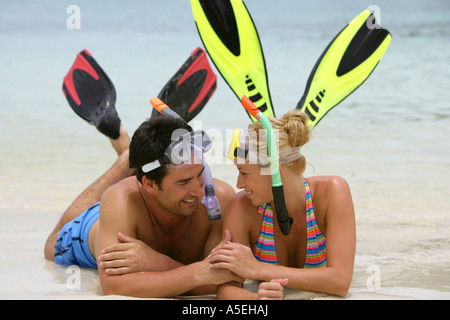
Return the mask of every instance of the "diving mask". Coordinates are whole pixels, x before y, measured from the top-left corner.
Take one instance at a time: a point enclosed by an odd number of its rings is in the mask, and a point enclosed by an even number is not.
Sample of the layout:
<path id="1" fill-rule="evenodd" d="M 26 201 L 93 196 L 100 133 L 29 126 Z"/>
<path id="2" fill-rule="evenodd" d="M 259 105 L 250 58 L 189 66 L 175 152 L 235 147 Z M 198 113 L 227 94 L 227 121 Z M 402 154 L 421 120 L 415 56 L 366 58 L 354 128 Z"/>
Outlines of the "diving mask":
<path id="1" fill-rule="evenodd" d="M 226 153 L 226 157 L 231 160 L 236 161 L 238 164 L 243 163 L 249 163 L 258 164 L 263 167 L 269 166 L 271 159 L 268 154 L 268 147 L 266 133 L 267 129 L 259 129 L 260 133 L 258 137 L 256 130 L 243 130 L 236 128 L 233 133 L 233 137 L 230 145 Z M 298 159 L 302 156 L 300 147 L 290 147 L 279 150 L 279 164 L 287 164 Z M 275 130 L 275 137 L 278 138 L 277 132 Z"/>
<path id="2" fill-rule="evenodd" d="M 171 164 L 177 165 L 183 163 L 196 163 L 201 164 L 203 153 L 207 151 L 211 148 L 212 143 L 210 138 L 203 130 L 199 130 L 190 132 L 184 129 L 178 129 L 173 132 L 171 142 L 164 152 L 163 156 L 153 161 L 142 166 L 142 172 L 147 173 L 160 167 Z"/>

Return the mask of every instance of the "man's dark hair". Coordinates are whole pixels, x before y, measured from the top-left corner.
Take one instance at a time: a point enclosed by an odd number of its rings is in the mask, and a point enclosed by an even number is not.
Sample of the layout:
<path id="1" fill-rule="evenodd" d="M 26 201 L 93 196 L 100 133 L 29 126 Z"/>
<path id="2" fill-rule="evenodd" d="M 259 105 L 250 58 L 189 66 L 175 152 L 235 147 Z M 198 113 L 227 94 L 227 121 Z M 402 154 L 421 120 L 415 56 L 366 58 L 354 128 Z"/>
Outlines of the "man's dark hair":
<path id="1" fill-rule="evenodd" d="M 156 184 L 160 187 L 161 183 L 167 172 L 165 165 L 147 173 L 142 172 L 142 166 L 143 166 L 161 157 L 171 141 L 172 132 L 178 129 L 185 129 L 192 132 L 192 128 L 184 121 L 180 119 L 176 119 L 165 116 L 161 116 L 148 119 L 140 125 L 133 135 L 132 138 L 129 149 L 129 160 L 130 168 L 137 168 L 136 177 L 142 184 L 142 178 L 144 175 L 149 179 L 154 180 Z"/>

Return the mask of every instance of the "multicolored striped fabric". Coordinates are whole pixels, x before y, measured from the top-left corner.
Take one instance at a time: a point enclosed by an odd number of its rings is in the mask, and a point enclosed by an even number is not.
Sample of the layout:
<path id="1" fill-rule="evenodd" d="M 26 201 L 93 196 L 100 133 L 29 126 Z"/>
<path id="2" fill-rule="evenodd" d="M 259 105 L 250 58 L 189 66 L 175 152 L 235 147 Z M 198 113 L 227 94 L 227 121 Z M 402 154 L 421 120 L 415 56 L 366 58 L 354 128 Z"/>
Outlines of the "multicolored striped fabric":
<path id="1" fill-rule="evenodd" d="M 306 213 L 307 235 L 307 250 L 304 268 L 314 268 L 321 267 L 326 265 L 326 239 L 322 234 L 316 222 L 313 208 L 311 195 L 308 183 L 304 180 L 306 191 Z M 258 208 L 258 213 L 264 214 L 261 231 L 258 240 L 252 248 L 253 253 L 256 259 L 260 261 L 274 264 L 278 264 L 275 247 L 273 229 L 273 210 L 269 202 L 265 205 L 263 205 Z"/>
<path id="2" fill-rule="evenodd" d="M 308 183 L 304 180 L 306 191 L 306 212 L 307 234 L 307 250 L 304 268 L 316 268 L 321 267 L 326 265 L 326 240 L 319 228 L 316 222 L 314 212 L 310 190 Z"/>
<path id="3" fill-rule="evenodd" d="M 278 264 L 278 260 L 277 260 L 274 240 L 273 225 L 273 210 L 269 202 L 267 204 L 258 207 L 258 214 L 264 214 L 261 231 L 258 240 L 255 244 L 252 249 L 254 256 L 260 261 L 274 264 Z"/>

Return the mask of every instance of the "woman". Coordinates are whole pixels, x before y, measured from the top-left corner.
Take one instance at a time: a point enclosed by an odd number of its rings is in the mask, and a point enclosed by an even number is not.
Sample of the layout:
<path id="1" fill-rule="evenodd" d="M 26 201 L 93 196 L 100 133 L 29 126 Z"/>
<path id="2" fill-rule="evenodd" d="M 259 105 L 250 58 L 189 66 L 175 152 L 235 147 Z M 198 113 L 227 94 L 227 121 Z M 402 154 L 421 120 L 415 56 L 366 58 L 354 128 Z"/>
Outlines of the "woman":
<path id="1" fill-rule="evenodd" d="M 237 187 L 244 190 L 234 196 L 224 223 L 225 237 L 233 239 L 214 249 L 211 253 L 209 259 L 212 268 L 226 268 L 244 278 L 254 280 L 262 280 L 257 294 L 243 289 L 239 283 L 228 283 L 221 286 L 218 291 L 218 299 L 239 299 L 282 298 L 282 286 L 286 285 L 292 288 L 304 291 L 320 292 L 342 296 L 347 294 L 352 279 L 356 240 L 355 221 L 353 203 L 349 187 L 344 179 L 336 176 L 323 176 L 304 178 L 303 174 L 306 166 L 306 160 L 299 150 L 310 138 L 310 130 L 307 124 L 308 116 L 297 109 L 289 112 L 280 119 L 270 119 L 275 132 L 278 132 L 279 161 L 287 211 L 293 222 L 290 233 L 286 236 L 280 231 L 274 206 L 271 184 L 271 178 L 266 169 L 268 161 L 258 154 L 257 163 L 251 161 L 253 150 L 268 149 L 259 135 L 264 131 L 259 123 L 254 123 L 249 126 L 249 132 L 256 132 L 256 136 L 248 138 L 248 146 L 235 148 L 234 155 L 245 155 L 246 161 L 236 158 L 235 163 L 239 171 Z"/>

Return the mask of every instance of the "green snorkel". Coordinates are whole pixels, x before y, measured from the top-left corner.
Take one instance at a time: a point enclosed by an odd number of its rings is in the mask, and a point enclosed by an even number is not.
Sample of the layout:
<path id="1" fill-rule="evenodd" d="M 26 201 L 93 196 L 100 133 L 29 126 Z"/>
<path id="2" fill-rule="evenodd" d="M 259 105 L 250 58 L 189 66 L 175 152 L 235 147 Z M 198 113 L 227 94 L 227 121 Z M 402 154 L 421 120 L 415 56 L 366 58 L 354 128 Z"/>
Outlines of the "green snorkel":
<path id="1" fill-rule="evenodd" d="M 279 159 L 275 134 L 272 126 L 269 120 L 251 101 L 247 96 L 243 96 L 241 102 L 244 107 L 253 117 L 259 121 L 266 133 L 268 145 L 268 152 L 270 163 L 270 169 L 272 180 L 272 191 L 274 198 L 275 207 L 278 223 L 281 230 L 284 235 L 289 235 L 293 221 L 293 220 L 289 215 L 286 208 L 283 187 L 279 167 Z"/>

